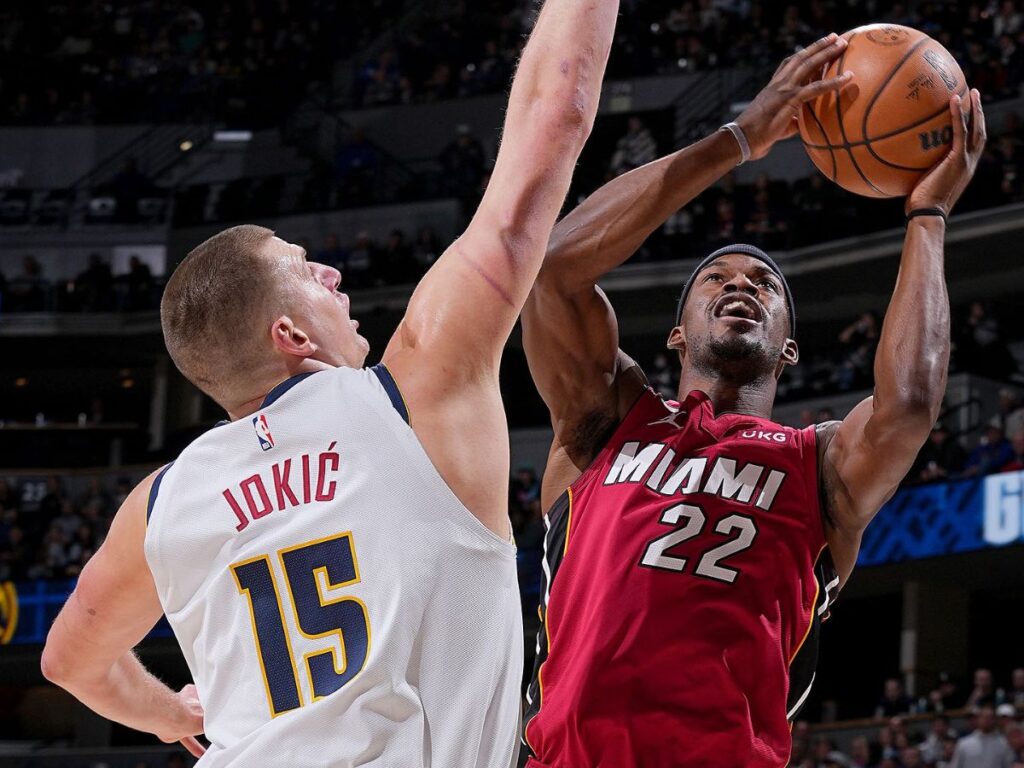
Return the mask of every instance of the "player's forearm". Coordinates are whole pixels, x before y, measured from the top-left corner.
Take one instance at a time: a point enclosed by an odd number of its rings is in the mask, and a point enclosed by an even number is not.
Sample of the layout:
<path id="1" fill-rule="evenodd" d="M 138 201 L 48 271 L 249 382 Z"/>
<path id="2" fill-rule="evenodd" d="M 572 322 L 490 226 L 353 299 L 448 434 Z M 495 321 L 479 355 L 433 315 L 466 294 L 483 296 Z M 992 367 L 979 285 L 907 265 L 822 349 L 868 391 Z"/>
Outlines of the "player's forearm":
<path id="1" fill-rule="evenodd" d="M 524 50 L 510 93 L 506 132 L 513 130 L 518 122 L 542 123 L 539 128 L 551 130 L 554 137 L 573 136 L 578 142 L 577 155 L 596 116 L 601 87 L 619 4 L 618 0 L 546 0 Z"/>
<path id="2" fill-rule="evenodd" d="M 177 694 L 146 670 L 133 652 L 127 652 L 101 673 L 84 662 L 81 667 L 71 658 L 66 663 L 52 662 L 47 666 L 44 660 L 44 674 L 52 681 L 66 690 L 99 715 L 137 730 L 159 735 L 168 731 L 168 720 L 173 718 L 181 706 Z"/>
<path id="3" fill-rule="evenodd" d="M 906 235 L 897 282 L 883 325 L 874 365 L 875 381 L 875 413 L 883 412 L 888 422 L 895 428 L 920 432 L 921 441 L 926 437 L 940 410 L 946 384 L 950 346 L 949 303 L 944 273 L 944 246 L 945 222 L 938 216 L 922 216 L 911 219 Z"/>
<path id="4" fill-rule="evenodd" d="M 708 188 L 735 166 L 740 157 L 738 146 L 732 135 L 719 131 L 684 149 L 629 172 L 604 185 L 557 224 L 554 228 L 543 267 L 542 279 L 570 283 L 579 287 L 592 285 L 604 274 L 625 262 L 666 219 Z"/>

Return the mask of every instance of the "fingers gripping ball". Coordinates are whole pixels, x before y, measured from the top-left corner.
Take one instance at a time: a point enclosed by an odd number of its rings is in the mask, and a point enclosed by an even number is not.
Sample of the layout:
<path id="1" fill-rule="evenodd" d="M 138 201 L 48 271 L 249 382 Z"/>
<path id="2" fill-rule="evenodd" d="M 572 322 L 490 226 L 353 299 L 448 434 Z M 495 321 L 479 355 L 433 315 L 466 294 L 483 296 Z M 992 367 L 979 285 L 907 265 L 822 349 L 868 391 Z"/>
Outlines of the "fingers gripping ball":
<path id="1" fill-rule="evenodd" d="M 810 158 L 821 172 L 847 190 L 870 197 L 895 197 L 907 195 L 921 176 L 945 156 L 953 141 L 949 102 L 951 95 L 959 94 L 969 109 L 968 87 L 960 67 L 946 49 L 921 31 L 898 25 L 876 24 L 857 28 L 844 34 L 849 43 L 842 55 L 830 64 L 823 77 L 830 78 L 852 70 L 853 80 L 837 92 L 832 90 L 803 105 L 799 117 L 800 135 Z"/>

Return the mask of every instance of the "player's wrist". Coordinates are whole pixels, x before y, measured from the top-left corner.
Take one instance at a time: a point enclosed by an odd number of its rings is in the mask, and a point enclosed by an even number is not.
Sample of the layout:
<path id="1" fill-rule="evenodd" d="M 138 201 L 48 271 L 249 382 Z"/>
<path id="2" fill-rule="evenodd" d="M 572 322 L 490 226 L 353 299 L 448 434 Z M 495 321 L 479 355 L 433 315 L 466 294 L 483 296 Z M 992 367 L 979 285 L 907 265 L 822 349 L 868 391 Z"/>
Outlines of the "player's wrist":
<path id="1" fill-rule="evenodd" d="M 740 125 L 736 122 L 729 122 L 719 128 L 719 133 L 729 134 L 739 155 L 739 159 L 735 166 L 741 165 L 751 159 L 751 148 L 746 133 Z"/>
<path id="2" fill-rule="evenodd" d="M 947 214 L 943 208 L 936 206 L 918 206 L 909 209 L 906 213 L 905 218 L 905 224 L 908 228 L 914 225 L 922 226 L 928 228 L 945 228 L 947 221 Z"/>

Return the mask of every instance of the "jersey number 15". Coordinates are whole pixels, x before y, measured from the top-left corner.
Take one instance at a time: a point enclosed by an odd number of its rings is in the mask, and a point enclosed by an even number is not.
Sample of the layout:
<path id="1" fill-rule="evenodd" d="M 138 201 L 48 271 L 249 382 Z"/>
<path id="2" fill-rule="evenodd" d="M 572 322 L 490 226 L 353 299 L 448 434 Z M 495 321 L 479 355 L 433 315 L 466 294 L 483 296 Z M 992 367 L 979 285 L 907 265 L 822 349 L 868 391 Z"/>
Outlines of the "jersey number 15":
<path id="1" fill-rule="evenodd" d="M 333 644 L 325 649 L 306 653 L 302 657 L 314 701 L 333 693 L 350 681 L 363 667 L 369 652 L 370 638 L 369 621 L 365 603 L 350 595 L 333 596 L 337 589 L 359 583 L 360 577 L 351 533 L 347 532 L 279 550 L 276 554 L 286 578 L 286 593 L 291 603 L 297 628 L 302 637 L 315 640 L 336 637 L 342 650 L 340 664 Z M 293 652 L 285 620 L 280 589 L 274 577 L 268 554 L 230 565 L 239 592 L 248 598 L 256 647 L 272 718 L 303 705 Z"/>

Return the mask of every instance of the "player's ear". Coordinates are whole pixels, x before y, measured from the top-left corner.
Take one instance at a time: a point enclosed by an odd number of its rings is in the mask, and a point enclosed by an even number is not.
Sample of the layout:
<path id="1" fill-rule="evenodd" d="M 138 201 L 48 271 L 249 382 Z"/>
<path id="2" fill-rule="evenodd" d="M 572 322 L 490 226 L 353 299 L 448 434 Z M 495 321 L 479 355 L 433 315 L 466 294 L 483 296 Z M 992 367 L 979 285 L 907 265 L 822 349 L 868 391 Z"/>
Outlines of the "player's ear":
<path id="1" fill-rule="evenodd" d="M 680 356 L 685 356 L 686 348 L 684 328 L 680 325 L 675 327 L 671 330 L 667 340 L 666 348 L 679 352 Z"/>
<path id="2" fill-rule="evenodd" d="M 282 315 L 271 325 L 271 338 L 276 350 L 286 355 L 302 357 L 310 357 L 317 351 L 317 347 L 305 332 L 294 323 L 291 318 L 286 315 Z"/>
<path id="3" fill-rule="evenodd" d="M 776 378 L 780 377 L 786 365 L 795 365 L 799 360 L 799 349 L 796 341 L 792 339 L 786 339 L 780 357 L 780 361 L 777 367 Z"/>

